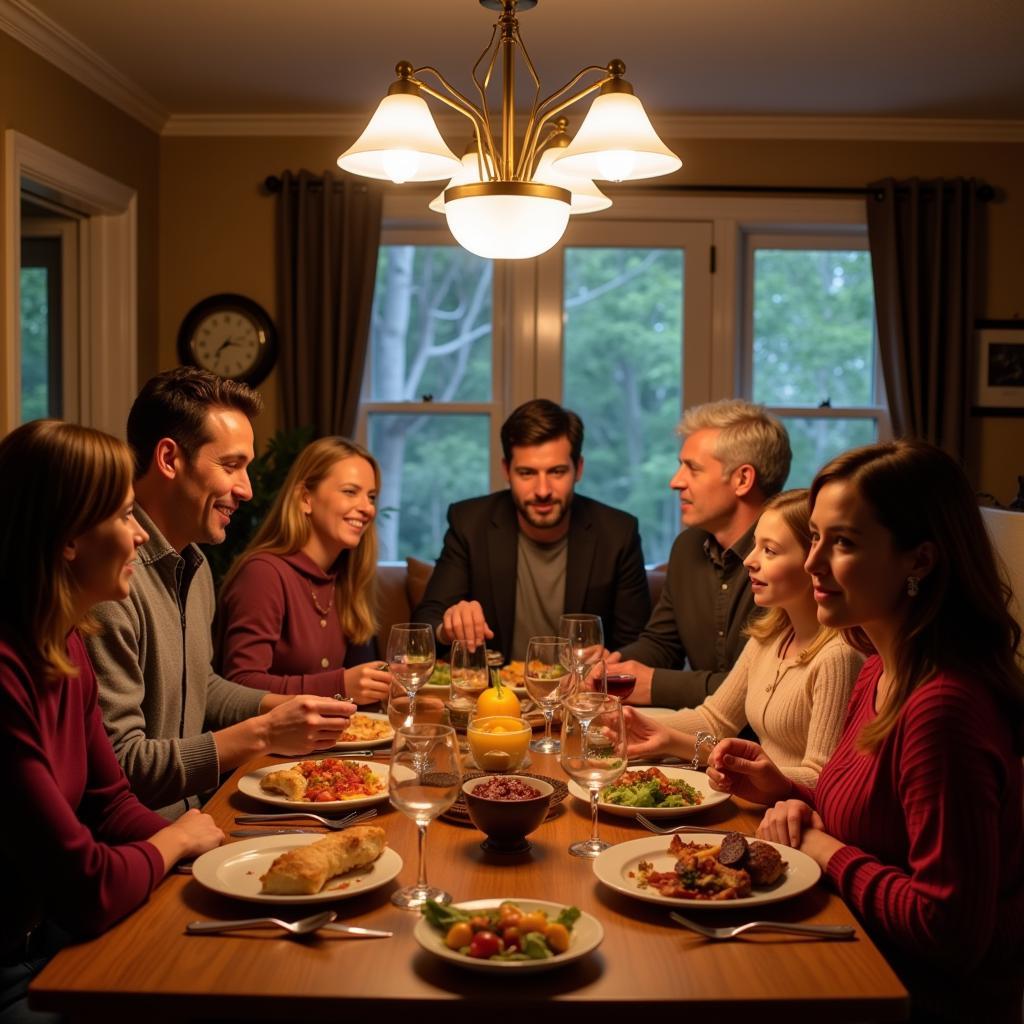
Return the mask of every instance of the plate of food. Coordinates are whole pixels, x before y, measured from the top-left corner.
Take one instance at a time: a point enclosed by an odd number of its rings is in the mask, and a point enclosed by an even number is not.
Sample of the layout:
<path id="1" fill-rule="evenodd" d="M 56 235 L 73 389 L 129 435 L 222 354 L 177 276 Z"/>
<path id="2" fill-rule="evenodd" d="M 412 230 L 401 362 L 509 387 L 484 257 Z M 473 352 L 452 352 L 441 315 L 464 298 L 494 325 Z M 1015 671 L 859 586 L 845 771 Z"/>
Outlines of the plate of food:
<path id="1" fill-rule="evenodd" d="M 394 731 L 386 714 L 358 712 L 350 717 L 347 729 L 331 749 L 340 751 L 369 748 L 387 745 L 394 739 Z"/>
<path id="2" fill-rule="evenodd" d="M 528 696 L 524 677 L 525 665 L 524 661 L 511 661 L 499 670 L 502 684 L 510 687 L 518 697 L 523 698 Z"/>
<path id="3" fill-rule="evenodd" d="M 237 784 L 239 791 L 260 801 L 283 809 L 326 811 L 350 810 L 380 802 L 388 797 L 388 766 L 370 762 L 328 757 L 262 767 L 242 777 Z"/>
<path id="4" fill-rule="evenodd" d="M 691 814 L 713 807 L 729 799 L 729 794 L 713 790 L 705 774 L 691 769 L 665 765 L 643 765 L 629 768 L 615 783 L 602 789 L 598 808 L 616 816 L 633 817 L 640 813 L 650 818 L 673 817 Z M 574 797 L 589 803 L 589 791 L 570 780 L 569 791 Z"/>
<path id="5" fill-rule="evenodd" d="M 801 851 L 779 844 L 750 839 L 738 833 L 718 834 L 688 833 L 685 839 L 680 836 L 651 836 L 612 846 L 593 860 L 594 873 L 602 883 L 623 894 L 649 902 L 675 907 L 683 906 L 711 909 L 729 909 L 744 905 L 773 903 L 793 897 L 813 887 L 822 873 L 817 863 Z"/>
<path id="6" fill-rule="evenodd" d="M 192 875 L 202 886 L 220 894 L 251 902 L 286 904 L 329 902 L 356 896 L 383 886 L 398 876 L 404 866 L 401 857 L 387 846 L 385 832 L 378 826 L 356 826 L 324 836 L 316 834 L 281 836 L 270 835 L 231 843 L 202 854 L 193 864 Z"/>
<path id="7" fill-rule="evenodd" d="M 442 661 L 437 661 L 432 674 L 425 684 L 420 688 L 420 692 L 441 691 L 449 691 L 451 683 L 450 664 Z"/>
<path id="8" fill-rule="evenodd" d="M 416 940 L 428 952 L 461 967 L 496 973 L 524 973 L 552 969 L 577 960 L 596 949 L 603 939 L 603 927 L 596 918 L 575 908 L 547 901 L 512 898 L 475 900 L 443 907 L 431 901 L 423 907 L 413 933 Z"/>

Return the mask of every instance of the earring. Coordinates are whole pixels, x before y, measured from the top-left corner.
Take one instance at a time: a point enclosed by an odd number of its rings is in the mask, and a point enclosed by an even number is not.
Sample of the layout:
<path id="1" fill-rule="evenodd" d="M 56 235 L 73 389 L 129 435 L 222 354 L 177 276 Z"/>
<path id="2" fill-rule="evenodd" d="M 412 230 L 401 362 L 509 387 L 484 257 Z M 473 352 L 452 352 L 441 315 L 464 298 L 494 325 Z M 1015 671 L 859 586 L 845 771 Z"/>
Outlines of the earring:
<path id="1" fill-rule="evenodd" d="M 918 595 L 920 587 L 920 581 L 918 577 L 912 575 L 907 577 L 906 586 L 907 595 L 912 598 Z"/>

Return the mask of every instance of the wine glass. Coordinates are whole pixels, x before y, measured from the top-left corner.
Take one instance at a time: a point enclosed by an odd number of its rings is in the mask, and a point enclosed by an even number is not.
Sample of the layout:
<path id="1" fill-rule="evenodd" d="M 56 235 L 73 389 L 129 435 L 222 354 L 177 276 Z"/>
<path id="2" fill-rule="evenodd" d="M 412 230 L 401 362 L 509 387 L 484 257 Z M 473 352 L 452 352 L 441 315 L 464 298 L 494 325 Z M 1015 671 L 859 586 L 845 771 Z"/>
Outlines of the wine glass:
<path id="1" fill-rule="evenodd" d="M 402 681 L 393 678 L 390 683 L 387 705 L 388 721 L 396 732 L 403 727 L 420 724 L 450 725 L 449 711 L 441 697 L 431 695 L 407 692 Z"/>
<path id="2" fill-rule="evenodd" d="M 611 845 L 598 838 L 598 804 L 600 791 L 622 775 L 627 765 L 627 736 L 621 702 L 618 698 L 601 692 L 578 691 L 562 705 L 561 766 L 571 778 L 590 792 L 592 826 L 590 839 L 571 844 L 568 852 L 577 857 L 595 857 Z"/>
<path id="3" fill-rule="evenodd" d="M 477 697 L 489 686 L 488 653 L 484 644 L 480 644 L 475 650 L 470 650 L 465 643 L 455 639 L 451 647 L 450 659 L 451 671 L 451 693 L 449 703 L 454 725 L 467 725 L 475 715 Z M 468 741 L 460 736 L 460 750 L 464 753 L 469 751 Z"/>
<path id="4" fill-rule="evenodd" d="M 554 710 L 567 694 L 572 678 L 569 663 L 568 641 L 563 636 L 537 636 L 529 639 L 524 666 L 524 683 L 529 696 L 541 707 L 545 722 L 545 731 L 543 739 L 530 742 L 530 749 L 542 753 L 558 753 L 560 747 L 558 741 L 551 736 L 551 729 Z"/>
<path id="5" fill-rule="evenodd" d="M 429 679 L 434 669 L 435 657 L 434 632 L 430 625 L 422 623 L 402 623 L 393 625 L 389 635 L 386 658 L 389 671 L 393 678 L 401 682 L 407 693 L 411 696 Z"/>
<path id="6" fill-rule="evenodd" d="M 593 665 L 602 658 L 604 651 L 603 628 L 601 618 L 597 615 L 585 613 L 566 613 L 560 617 L 559 634 L 568 638 L 571 666 L 578 676 L 581 684 L 585 681 Z"/>
<path id="7" fill-rule="evenodd" d="M 416 883 L 399 890 L 392 895 L 391 902 L 401 908 L 414 909 L 431 899 L 443 904 L 451 902 L 451 895 L 442 889 L 428 886 L 424 853 L 426 830 L 430 822 L 454 803 L 461 788 L 461 765 L 455 732 L 450 726 L 431 724 L 415 724 L 401 727 L 396 732 L 389 774 L 389 793 L 391 804 L 416 823 L 418 830 L 418 862 Z"/>

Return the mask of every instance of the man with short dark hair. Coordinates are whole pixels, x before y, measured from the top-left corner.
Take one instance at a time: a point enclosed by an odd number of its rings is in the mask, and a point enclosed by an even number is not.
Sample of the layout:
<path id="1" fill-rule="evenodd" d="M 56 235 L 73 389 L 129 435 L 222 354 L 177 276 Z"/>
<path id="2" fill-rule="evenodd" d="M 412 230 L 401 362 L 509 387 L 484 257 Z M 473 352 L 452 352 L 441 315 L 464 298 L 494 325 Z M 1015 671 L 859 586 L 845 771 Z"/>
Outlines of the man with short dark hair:
<path id="1" fill-rule="evenodd" d="M 563 612 L 588 612 L 602 617 L 607 645 L 621 645 L 636 637 L 648 615 L 650 603 L 637 520 L 632 516 L 574 492 L 583 471 L 583 424 L 576 414 L 542 398 L 518 407 L 501 427 L 504 470 L 509 489 L 453 504 L 448 511 L 449 529 L 425 594 L 412 617 L 434 625 L 439 643 L 448 644 L 457 639 L 473 649 L 484 641 L 510 658 L 522 661 L 531 635 L 556 635 Z"/>
<path id="2" fill-rule="evenodd" d="M 753 547 L 753 530 L 766 500 L 781 490 L 789 473 L 792 453 L 783 423 L 760 406 L 736 398 L 697 406 L 687 410 L 678 431 L 684 438 L 679 455 L 679 468 L 669 485 L 679 492 L 683 527 L 671 550 L 664 588 L 652 615 L 638 640 L 610 656 L 607 663 L 618 665 L 618 671 L 636 676 L 636 684 L 628 703 L 679 708 L 697 706 L 722 683 L 747 642 L 744 627 L 754 607 L 748 574 L 743 562 Z"/>
<path id="3" fill-rule="evenodd" d="M 150 537 L 139 549 L 129 597 L 99 605 L 93 612 L 103 628 L 86 640 L 96 669 L 105 723 L 116 753 L 135 792 L 144 803 L 172 819 L 198 803 L 198 796 L 215 788 L 222 773 L 265 751 L 300 754 L 333 745 L 355 706 L 329 698 L 270 694 L 224 680 L 212 670 L 211 626 L 215 604 L 211 572 L 196 543 L 221 543 L 233 513 L 252 494 L 246 470 L 254 455 L 252 421 L 262 405 L 259 395 L 246 386 L 197 369 L 183 367 L 157 375 L 143 387 L 128 417 L 128 439 L 136 459 L 135 515 Z"/>

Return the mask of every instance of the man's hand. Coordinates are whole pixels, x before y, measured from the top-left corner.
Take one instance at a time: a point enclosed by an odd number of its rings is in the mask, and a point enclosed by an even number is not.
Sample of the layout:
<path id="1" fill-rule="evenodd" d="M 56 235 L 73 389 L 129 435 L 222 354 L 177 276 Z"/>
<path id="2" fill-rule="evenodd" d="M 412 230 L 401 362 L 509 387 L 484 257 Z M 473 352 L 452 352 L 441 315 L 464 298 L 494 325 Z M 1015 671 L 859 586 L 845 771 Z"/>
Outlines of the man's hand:
<path id="1" fill-rule="evenodd" d="M 391 677 L 378 660 L 345 669 L 345 694 L 348 700 L 358 705 L 381 701 L 386 703 L 389 695 Z"/>
<path id="2" fill-rule="evenodd" d="M 623 661 L 619 652 L 615 652 L 605 659 L 605 664 L 609 666 L 615 665 L 616 674 L 627 674 L 635 676 L 636 682 L 634 689 L 624 703 L 634 705 L 647 706 L 651 704 L 652 685 L 654 669 L 635 660 Z"/>
<path id="3" fill-rule="evenodd" d="M 264 716 L 268 749 L 276 753 L 287 755 L 301 755 L 333 746 L 347 727 L 349 719 L 356 709 L 354 703 L 310 695 L 298 695 L 275 707 Z"/>
<path id="4" fill-rule="evenodd" d="M 456 640 L 465 645 L 471 652 L 488 639 L 492 639 L 494 634 L 486 622 L 481 604 L 476 601 L 461 601 L 445 610 L 441 625 L 438 630 L 438 638 L 442 643 L 449 644 Z"/>

